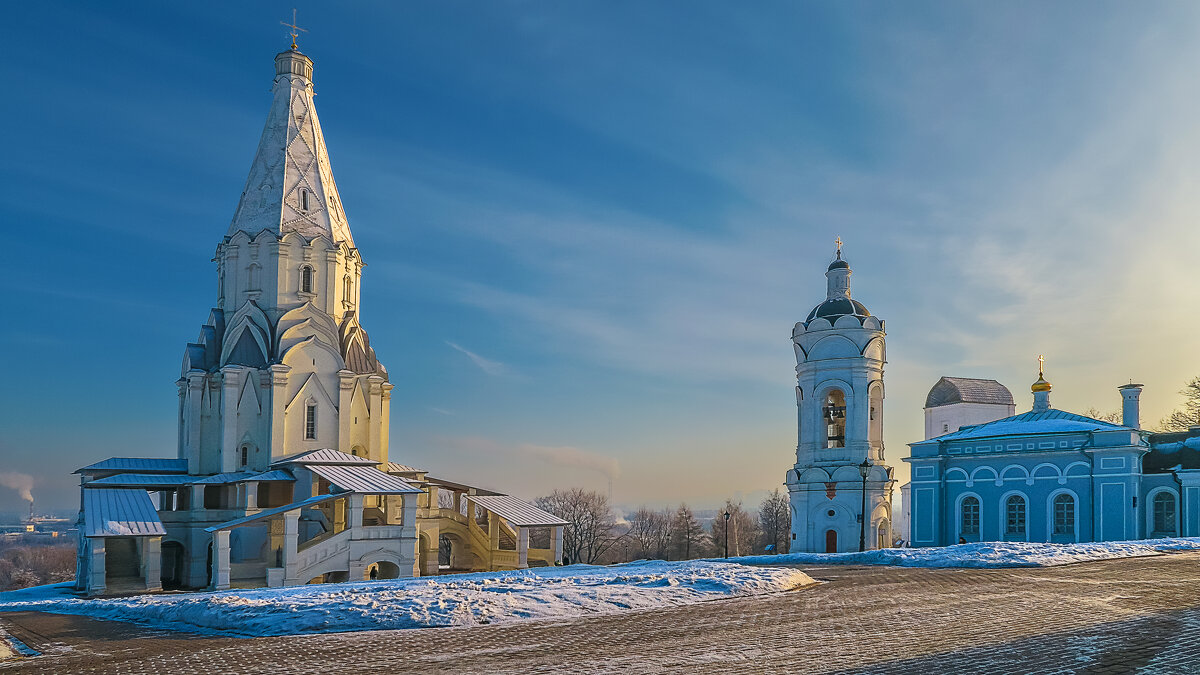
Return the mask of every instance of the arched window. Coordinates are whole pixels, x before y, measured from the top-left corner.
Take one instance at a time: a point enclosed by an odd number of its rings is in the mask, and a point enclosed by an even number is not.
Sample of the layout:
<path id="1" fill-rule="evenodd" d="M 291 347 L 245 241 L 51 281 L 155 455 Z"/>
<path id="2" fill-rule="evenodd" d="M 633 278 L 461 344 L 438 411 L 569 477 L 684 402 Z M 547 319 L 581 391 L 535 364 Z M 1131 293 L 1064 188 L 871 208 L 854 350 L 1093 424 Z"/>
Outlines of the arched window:
<path id="1" fill-rule="evenodd" d="M 240 465 L 244 467 L 248 466 L 249 448 L 248 446 L 243 445 L 240 450 Z"/>
<path id="2" fill-rule="evenodd" d="M 309 191 L 302 187 L 299 192 L 299 203 L 300 211 L 306 213 L 309 211 L 310 198 L 309 197 Z"/>
<path id="3" fill-rule="evenodd" d="M 346 275 L 343 280 L 343 301 L 348 305 L 353 303 L 352 293 L 353 289 L 353 282 L 350 276 Z"/>
<path id="4" fill-rule="evenodd" d="M 1005 505 L 1005 533 L 1006 537 L 1019 537 L 1023 538 L 1026 531 L 1026 502 L 1024 497 L 1020 495 L 1012 495 L 1007 498 Z"/>
<path id="5" fill-rule="evenodd" d="M 260 290 L 261 278 L 261 267 L 256 263 L 251 263 L 247 269 L 247 290 L 253 291 Z"/>
<path id="6" fill-rule="evenodd" d="M 1168 491 L 1156 493 L 1152 503 L 1153 513 L 1153 536 L 1176 536 L 1176 502 L 1174 494 Z"/>
<path id="7" fill-rule="evenodd" d="M 1074 535 L 1075 529 L 1075 499 L 1071 494 L 1061 493 L 1053 499 L 1053 535 Z"/>
<path id="8" fill-rule="evenodd" d="M 980 526 L 980 502 L 978 498 L 974 496 L 967 496 L 962 500 L 961 507 L 961 534 L 965 536 L 968 535 L 978 535 Z"/>
<path id="9" fill-rule="evenodd" d="M 316 440 L 316 404 L 310 403 L 305 406 L 305 440 Z"/>
<path id="10" fill-rule="evenodd" d="M 307 265 L 301 266 L 300 275 L 300 291 L 306 293 L 312 293 L 314 284 L 314 272 L 312 267 Z"/>
<path id="11" fill-rule="evenodd" d="M 829 392 L 823 411 L 826 427 L 826 448 L 840 448 L 845 446 L 846 410 L 846 406 L 844 394 L 840 390 L 834 389 Z"/>

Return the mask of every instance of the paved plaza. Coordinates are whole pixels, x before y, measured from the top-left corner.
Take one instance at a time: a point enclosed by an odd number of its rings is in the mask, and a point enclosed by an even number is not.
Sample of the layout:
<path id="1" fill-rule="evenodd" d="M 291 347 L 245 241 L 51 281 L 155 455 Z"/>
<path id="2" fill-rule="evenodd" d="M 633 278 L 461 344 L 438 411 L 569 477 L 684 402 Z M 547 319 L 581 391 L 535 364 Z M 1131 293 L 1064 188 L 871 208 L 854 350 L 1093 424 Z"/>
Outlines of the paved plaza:
<path id="1" fill-rule="evenodd" d="M 839 567 L 804 567 L 821 585 L 770 595 L 560 621 L 528 621 L 489 626 L 240 639 L 182 634 L 83 618 L 35 613 L 0 614 L 0 626 L 44 655 L 0 662 L 0 672 L 242 673 L 415 672 L 431 673 L 694 672 L 923 673 L 1200 673 L 1200 553 L 1185 553 L 1047 568 L 990 570 Z"/>

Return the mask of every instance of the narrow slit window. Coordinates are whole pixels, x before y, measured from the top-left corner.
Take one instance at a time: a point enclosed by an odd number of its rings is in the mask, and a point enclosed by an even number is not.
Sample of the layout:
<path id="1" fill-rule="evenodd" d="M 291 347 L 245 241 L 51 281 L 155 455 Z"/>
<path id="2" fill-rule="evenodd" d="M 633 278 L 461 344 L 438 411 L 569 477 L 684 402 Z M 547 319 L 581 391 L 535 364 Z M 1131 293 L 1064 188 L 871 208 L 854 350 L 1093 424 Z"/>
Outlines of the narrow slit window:
<path id="1" fill-rule="evenodd" d="M 348 275 L 344 277 L 343 284 L 343 290 L 344 302 L 349 303 L 353 302 L 352 296 L 353 284 L 351 277 Z"/>
<path id="2" fill-rule="evenodd" d="M 301 268 L 301 291 L 305 293 L 313 293 L 313 269 L 306 265 Z"/>
<path id="3" fill-rule="evenodd" d="M 305 410 L 305 440 L 312 440 L 316 439 L 316 408 L 315 404 L 307 404 Z"/>
<path id="4" fill-rule="evenodd" d="M 299 193 L 299 198 L 300 210 L 303 212 L 308 212 L 309 208 L 309 194 L 308 190 L 302 188 Z"/>

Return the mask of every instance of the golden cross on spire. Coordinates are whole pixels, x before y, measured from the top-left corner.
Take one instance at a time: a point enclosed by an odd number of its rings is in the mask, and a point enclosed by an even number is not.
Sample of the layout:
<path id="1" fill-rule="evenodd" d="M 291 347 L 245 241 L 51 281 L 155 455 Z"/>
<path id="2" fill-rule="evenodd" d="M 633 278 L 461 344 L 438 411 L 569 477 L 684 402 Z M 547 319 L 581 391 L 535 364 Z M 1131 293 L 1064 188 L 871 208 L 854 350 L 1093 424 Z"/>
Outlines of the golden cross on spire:
<path id="1" fill-rule="evenodd" d="M 290 33 L 292 40 L 291 49 L 297 49 L 296 40 L 298 36 L 298 32 L 307 32 L 307 30 L 299 27 L 296 24 L 296 18 L 297 10 L 293 7 L 293 19 L 291 23 L 281 21 L 280 24 L 291 28 L 292 30 Z"/>
<path id="2" fill-rule="evenodd" d="M 835 243 L 837 248 L 837 257 L 840 261 L 841 257 L 841 250 L 843 242 L 840 238 L 840 235 L 835 239 Z"/>
<path id="3" fill-rule="evenodd" d="M 1044 370 L 1044 362 L 1045 360 L 1043 355 L 1038 355 L 1039 369 L 1039 377 L 1042 378 Z"/>

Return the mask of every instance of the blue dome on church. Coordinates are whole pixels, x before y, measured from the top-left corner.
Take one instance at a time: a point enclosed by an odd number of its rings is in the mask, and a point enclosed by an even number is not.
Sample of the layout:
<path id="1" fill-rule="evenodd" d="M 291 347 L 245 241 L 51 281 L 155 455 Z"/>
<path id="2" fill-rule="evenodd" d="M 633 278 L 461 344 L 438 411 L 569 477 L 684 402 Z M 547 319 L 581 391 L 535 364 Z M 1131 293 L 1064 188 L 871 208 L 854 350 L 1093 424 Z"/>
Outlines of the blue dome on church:
<path id="1" fill-rule="evenodd" d="M 842 316 L 852 315 L 863 319 L 870 316 L 869 310 L 861 303 L 849 298 L 830 298 L 818 305 L 813 309 L 805 320 L 806 324 L 816 318 L 824 318 L 833 323 Z"/>

